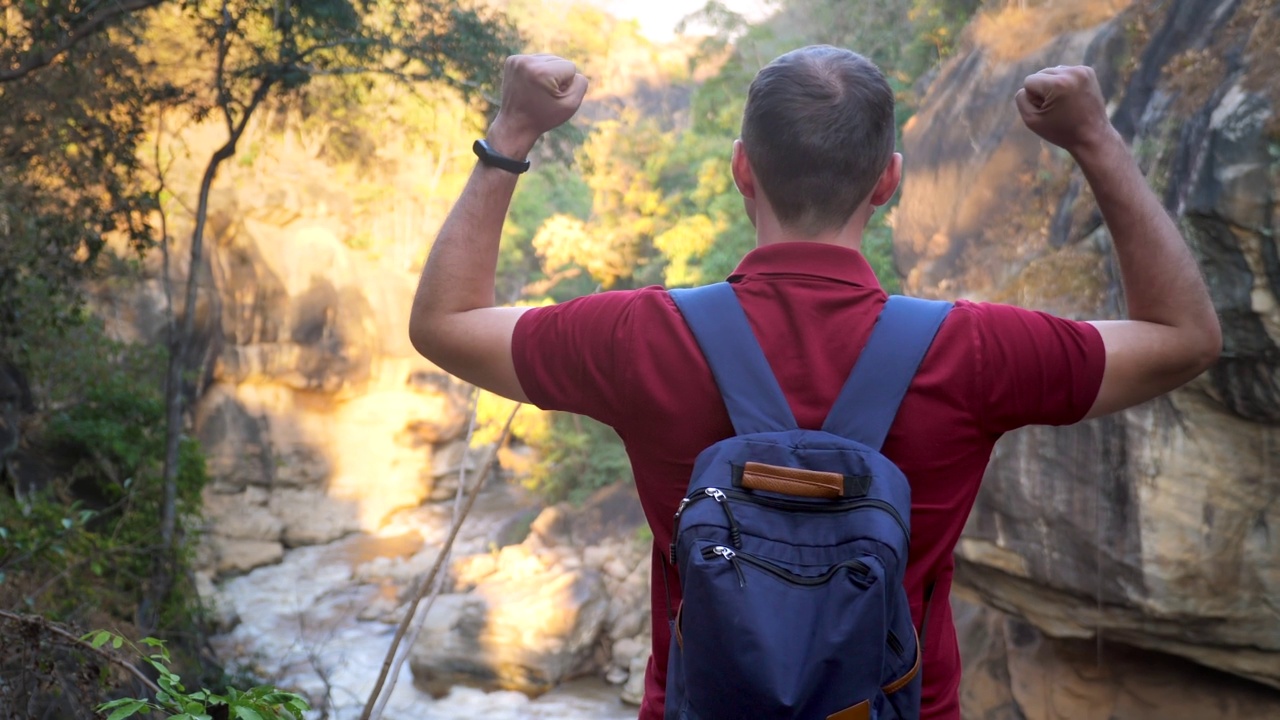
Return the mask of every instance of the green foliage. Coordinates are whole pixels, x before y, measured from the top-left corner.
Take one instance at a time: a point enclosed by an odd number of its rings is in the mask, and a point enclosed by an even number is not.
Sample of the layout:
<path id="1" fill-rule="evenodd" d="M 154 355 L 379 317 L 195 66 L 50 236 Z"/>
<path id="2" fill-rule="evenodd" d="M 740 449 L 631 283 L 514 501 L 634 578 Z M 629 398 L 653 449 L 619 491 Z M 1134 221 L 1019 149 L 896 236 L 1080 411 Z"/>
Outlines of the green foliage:
<path id="1" fill-rule="evenodd" d="M 901 293 L 901 279 L 894 263 L 891 228 L 887 225 L 884 212 L 877 212 L 872 218 L 863 235 L 861 252 L 871 266 L 885 291 L 891 294 Z"/>
<path id="2" fill-rule="evenodd" d="M 542 459 L 526 484 L 550 502 L 568 501 L 580 504 L 597 489 L 614 483 L 631 479 L 630 464 L 622 442 L 611 428 L 588 418 L 564 413 L 552 413 L 548 434 L 534 444 Z"/>
<path id="3" fill-rule="evenodd" d="M 165 90 L 143 74 L 132 36 L 121 33 L 118 39 L 107 35 L 92 36 L 39 72 L 0 85 L 0 115 L 8 120 L 0 141 L 0 259 L 0 357 L 21 361 L 31 347 L 31 332 L 72 322 L 83 301 L 81 281 L 90 274 L 108 237 L 118 234 L 140 249 L 149 242 L 148 214 L 155 206 L 155 198 L 141 186 L 139 153 L 147 120 L 144 108 Z M 49 30 L 55 23 L 41 14 L 56 3 L 22 3 L 21 10 L 34 25 Z M 22 25 L 8 15 L 0 23 L 5 38 L 13 38 Z M 16 48 L 0 41 L 2 57 Z"/>
<path id="4" fill-rule="evenodd" d="M 97 711 L 109 720 L 123 720 L 141 714 L 149 715 L 157 713 L 172 720 L 212 720 L 213 714 L 238 720 L 301 720 L 310 708 L 306 700 L 296 694 L 282 691 L 272 686 L 258 686 L 246 691 L 229 688 L 220 694 L 206 689 L 187 690 L 180 678 L 171 668 L 172 661 L 164 642 L 150 637 L 142 639 L 140 643 L 145 649 L 121 636 L 104 630 L 86 634 L 83 639 L 97 649 L 109 644 L 116 650 L 126 647 L 154 669 L 160 691 L 151 699 L 121 698 L 99 705 Z"/>
<path id="5" fill-rule="evenodd" d="M 4 604 L 17 603 L 53 618 L 73 620 L 103 612 L 116 617 L 130 617 L 150 579 L 160 547 L 155 525 L 163 499 L 161 472 L 164 449 L 164 404 L 156 379 L 162 377 L 166 359 L 162 348 L 116 342 L 106 337 L 98 321 L 80 317 L 78 324 L 34 337 L 28 376 L 41 405 L 29 441 L 34 449 L 58 462 L 40 487 L 21 496 L 0 493 L 0 529 L 7 542 L 0 544 L 0 599 Z M 203 455 L 194 439 L 183 438 L 177 482 L 179 515 L 196 516 L 206 473 Z M 180 592 L 166 600 L 166 628 L 190 624 L 193 604 Z"/>
<path id="6" fill-rule="evenodd" d="M 894 0 L 888 3 L 840 0 L 784 0 L 776 3 L 777 13 L 756 26 L 714 0 L 689 18 L 716 31 L 689 59 L 690 68 L 718 65 L 718 70 L 693 89 L 687 125 L 670 127 L 631 108 L 592 123 L 586 141 L 578 152 L 578 167 L 592 194 L 590 216 L 527 212 L 518 201 L 512 213 L 518 227 L 504 238 L 504 267 L 530 267 L 525 242 L 531 237 L 550 287 L 532 286 L 557 300 L 590 291 L 591 281 L 605 287 L 633 287 L 655 282 L 678 287 L 722 280 L 754 246 L 755 231 L 746 216 L 730 170 L 731 149 L 738 135 L 747 88 L 756 72 L 774 56 L 804 44 L 827 43 L 859 50 L 882 65 L 899 98 L 897 120 L 900 129 L 914 111 L 913 85 L 952 51 L 959 29 L 976 8 L 975 0 Z M 901 285 L 893 263 L 891 231 L 884 220 L 892 204 L 871 219 L 862 249 L 887 291 L 896 292 Z"/>
<path id="7" fill-rule="evenodd" d="M 557 283 L 549 283 L 533 248 L 533 239 L 546 221 L 556 215 L 585 221 L 591 213 L 591 196 L 589 187 L 580 175 L 564 163 L 550 163 L 540 165 L 522 178 L 514 194 L 502 235 L 497 273 L 499 297 L 514 301 L 520 298 L 530 283 L 536 283 L 530 296 L 532 300 L 544 297 Z M 586 286 L 581 294 L 589 293 L 592 286 Z"/>
<path id="8" fill-rule="evenodd" d="M 339 78 L 329 87 L 342 92 L 305 96 L 314 108 L 328 105 L 333 116 L 352 111 L 373 89 L 367 76 L 384 75 L 407 81 L 445 84 L 480 100 L 496 87 L 503 59 L 518 43 L 518 36 L 500 15 L 480 7 L 439 0 L 405 3 L 388 0 L 317 0 L 284 4 L 267 0 L 244 2 L 182 3 L 182 14 L 170 21 L 179 34 L 168 42 L 179 43 L 194 30 L 196 43 L 209 49 L 215 72 L 202 102 L 224 114 L 233 135 L 269 96 L 291 97 L 317 78 Z M 185 57 L 182 48 L 169 47 L 170 56 Z"/>

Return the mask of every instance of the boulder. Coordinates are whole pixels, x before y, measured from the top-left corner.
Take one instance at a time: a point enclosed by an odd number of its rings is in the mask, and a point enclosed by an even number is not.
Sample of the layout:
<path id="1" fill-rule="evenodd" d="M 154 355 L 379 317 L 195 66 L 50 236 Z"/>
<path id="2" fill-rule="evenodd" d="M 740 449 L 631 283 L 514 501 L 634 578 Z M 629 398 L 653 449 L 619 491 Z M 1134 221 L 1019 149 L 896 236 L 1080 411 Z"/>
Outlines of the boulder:
<path id="1" fill-rule="evenodd" d="M 632 658 L 627 679 L 620 694 L 621 701 L 632 706 L 640 706 L 643 700 L 645 681 L 645 673 L 650 657 L 650 653 L 646 652 Z"/>
<path id="2" fill-rule="evenodd" d="M 351 502 L 333 498 L 322 492 L 309 490 L 277 489 L 270 495 L 269 506 L 272 513 L 279 518 L 283 526 L 282 537 L 286 545 L 292 547 L 326 543 L 357 531 L 361 529 L 357 507 Z"/>
<path id="3" fill-rule="evenodd" d="M 1076 720 L 1080 718 L 1106 718 L 1110 720 L 1202 720 L 1245 720 L 1280 717 L 1280 692 L 1167 655 L 1107 641 L 1054 639 L 1026 621 L 959 599 L 953 605 L 965 668 L 960 693 L 965 717 L 992 720 Z"/>
<path id="4" fill-rule="evenodd" d="M 195 588 L 207 618 L 215 632 L 221 634 L 230 632 L 239 624 L 240 618 L 233 604 L 226 598 L 219 594 L 214 584 L 212 576 L 207 572 L 198 572 L 194 574 Z"/>
<path id="5" fill-rule="evenodd" d="M 642 527 L 647 527 L 647 522 L 634 483 L 623 481 L 596 490 L 580 507 L 572 508 L 569 514 L 571 519 L 568 529 L 568 540 L 578 547 L 584 547 L 615 539 L 629 539 Z"/>
<path id="6" fill-rule="evenodd" d="M 261 566 L 275 564 L 282 560 L 284 552 L 284 545 L 277 541 L 251 540 L 243 540 L 218 536 L 209 536 L 205 542 L 211 547 L 213 558 L 213 570 L 219 575 L 224 575 L 244 573 Z"/>
<path id="7" fill-rule="evenodd" d="M 206 456 L 208 471 L 216 485 L 237 488 L 253 485 L 265 486 L 271 484 L 273 472 L 268 431 L 265 421 L 250 414 L 228 386 L 218 385 L 209 391 L 198 406 L 196 419 L 197 437 Z"/>
<path id="8" fill-rule="evenodd" d="M 1280 253 L 1276 248 L 1278 160 L 1275 143 L 1280 90 L 1274 79 L 1280 53 L 1267 37 L 1280 23 L 1277 3 L 1194 0 L 1166 4 L 1138 3 L 1115 14 L 1102 0 L 1076 0 L 1044 9 L 1062 16 L 1055 36 L 1003 34 L 999 46 L 975 31 L 973 46 L 943 67 L 904 134 L 906 165 L 902 201 L 894 217 L 895 257 L 911 295 L 1011 302 L 1076 318 L 1119 318 L 1122 294 L 1107 232 L 1081 173 L 1066 154 L 1040 141 L 1021 124 L 1011 100 L 1026 75 L 1048 65 L 1084 63 L 1095 67 L 1115 123 L 1197 255 L 1223 322 L 1225 353 L 1217 366 L 1185 389 L 1117 415 L 1064 429 L 1026 428 L 1000 441 L 959 548 L 957 583 L 973 589 L 983 602 L 1029 620 L 1041 633 L 1058 638 L 1102 638 L 1169 653 L 1280 688 L 1280 620 L 1272 600 L 1280 593 L 1280 546 L 1270 529 L 1280 525 L 1280 476 L 1272 471 L 1280 459 Z M 1018 10 L 1010 6 L 983 10 L 988 17 Z"/>
<path id="9" fill-rule="evenodd" d="M 471 593 L 442 596 L 434 606 L 411 652 L 411 666 L 417 685 L 439 697 L 454 685 L 463 685 L 487 689 L 517 690 L 535 697 L 579 673 L 592 654 L 608 607 L 601 579 L 594 573 L 546 566 L 536 558 L 514 551 L 506 563 L 499 562 L 499 570 L 484 576 Z"/>
<path id="10" fill-rule="evenodd" d="M 245 540 L 280 541 L 284 527 L 282 521 L 266 507 L 268 497 L 265 490 L 250 488 L 239 493 L 227 494 L 205 490 L 203 494 L 203 513 L 206 521 L 215 534 L 227 538 Z"/>

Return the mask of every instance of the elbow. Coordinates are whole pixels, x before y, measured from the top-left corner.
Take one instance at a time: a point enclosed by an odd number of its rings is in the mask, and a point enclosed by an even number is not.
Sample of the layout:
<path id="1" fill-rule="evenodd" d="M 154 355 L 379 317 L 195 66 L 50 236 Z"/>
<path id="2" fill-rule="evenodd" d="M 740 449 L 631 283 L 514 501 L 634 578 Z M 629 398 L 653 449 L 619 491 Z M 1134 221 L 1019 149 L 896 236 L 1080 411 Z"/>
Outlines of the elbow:
<path id="1" fill-rule="evenodd" d="M 1217 363 L 1222 353 L 1223 347 L 1223 340 L 1221 330 L 1219 326 L 1215 323 L 1213 335 L 1206 343 L 1203 352 L 1201 360 L 1203 364 L 1202 371 L 1206 371 Z"/>
<path id="2" fill-rule="evenodd" d="M 1197 370 L 1196 375 L 1206 372 L 1217 363 L 1221 355 L 1223 347 L 1223 338 L 1221 324 L 1215 312 L 1201 330 L 1196 356 Z"/>
<path id="3" fill-rule="evenodd" d="M 433 360 L 435 354 L 434 339 L 437 335 L 434 328 L 431 316 L 416 309 L 410 315 L 408 331 L 410 343 L 418 353 L 429 360 Z"/>

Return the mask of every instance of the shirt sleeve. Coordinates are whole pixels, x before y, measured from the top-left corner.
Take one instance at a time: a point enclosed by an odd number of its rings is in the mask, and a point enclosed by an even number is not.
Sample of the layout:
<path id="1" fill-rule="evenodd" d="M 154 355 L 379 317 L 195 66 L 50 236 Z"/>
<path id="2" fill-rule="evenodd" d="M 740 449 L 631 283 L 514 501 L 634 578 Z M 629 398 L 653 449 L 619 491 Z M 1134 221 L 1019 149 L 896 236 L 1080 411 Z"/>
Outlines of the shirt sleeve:
<path id="1" fill-rule="evenodd" d="M 1105 362 L 1105 349 L 1098 330 L 1088 323 L 1061 318 L 1046 313 L 993 303 L 963 303 L 974 320 L 972 328 L 977 377 L 973 387 L 977 395 L 974 399 L 978 418 L 988 432 L 1001 433 L 1027 425 L 1065 425 L 1080 421 L 1093 406 L 1100 388 Z"/>
<path id="2" fill-rule="evenodd" d="M 626 358 L 634 335 L 630 330 L 635 292 L 616 291 L 587 296 L 556 305 L 532 309 L 521 316 L 515 328 L 512 341 L 512 357 L 517 377 L 530 402 L 543 410 L 561 410 L 589 416 L 606 424 L 616 425 L 625 404 L 624 397 L 628 383 Z"/>

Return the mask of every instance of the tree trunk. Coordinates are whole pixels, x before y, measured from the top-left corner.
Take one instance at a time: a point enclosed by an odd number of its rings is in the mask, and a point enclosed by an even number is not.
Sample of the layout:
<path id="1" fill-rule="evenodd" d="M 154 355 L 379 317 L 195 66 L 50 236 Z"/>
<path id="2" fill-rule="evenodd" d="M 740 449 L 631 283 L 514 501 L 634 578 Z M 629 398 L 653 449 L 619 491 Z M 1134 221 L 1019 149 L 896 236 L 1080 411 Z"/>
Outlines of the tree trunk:
<path id="1" fill-rule="evenodd" d="M 166 441 L 162 480 L 164 492 L 160 528 L 161 547 L 149 592 L 139 609 L 139 624 L 145 635 L 155 631 L 160 607 L 172 588 L 174 569 L 172 563 L 176 539 L 177 501 L 177 478 L 180 462 L 180 451 L 184 428 L 185 393 L 183 378 L 189 368 L 189 355 L 195 330 L 195 311 L 198 292 L 199 271 L 203 256 L 203 244 L 211 187 L 221 163 L 234 155 L 237 137 L 233 137 L 213 154 L 202 178 L 195 215 L 195 227 L 192 236 L 184 300 L 180 322 L 170 322 L 171 333 L 168 340 L 169 354 L 165 383 Z M 170 307 L 170 313 L 176 313 L 176 308 Z"/>

